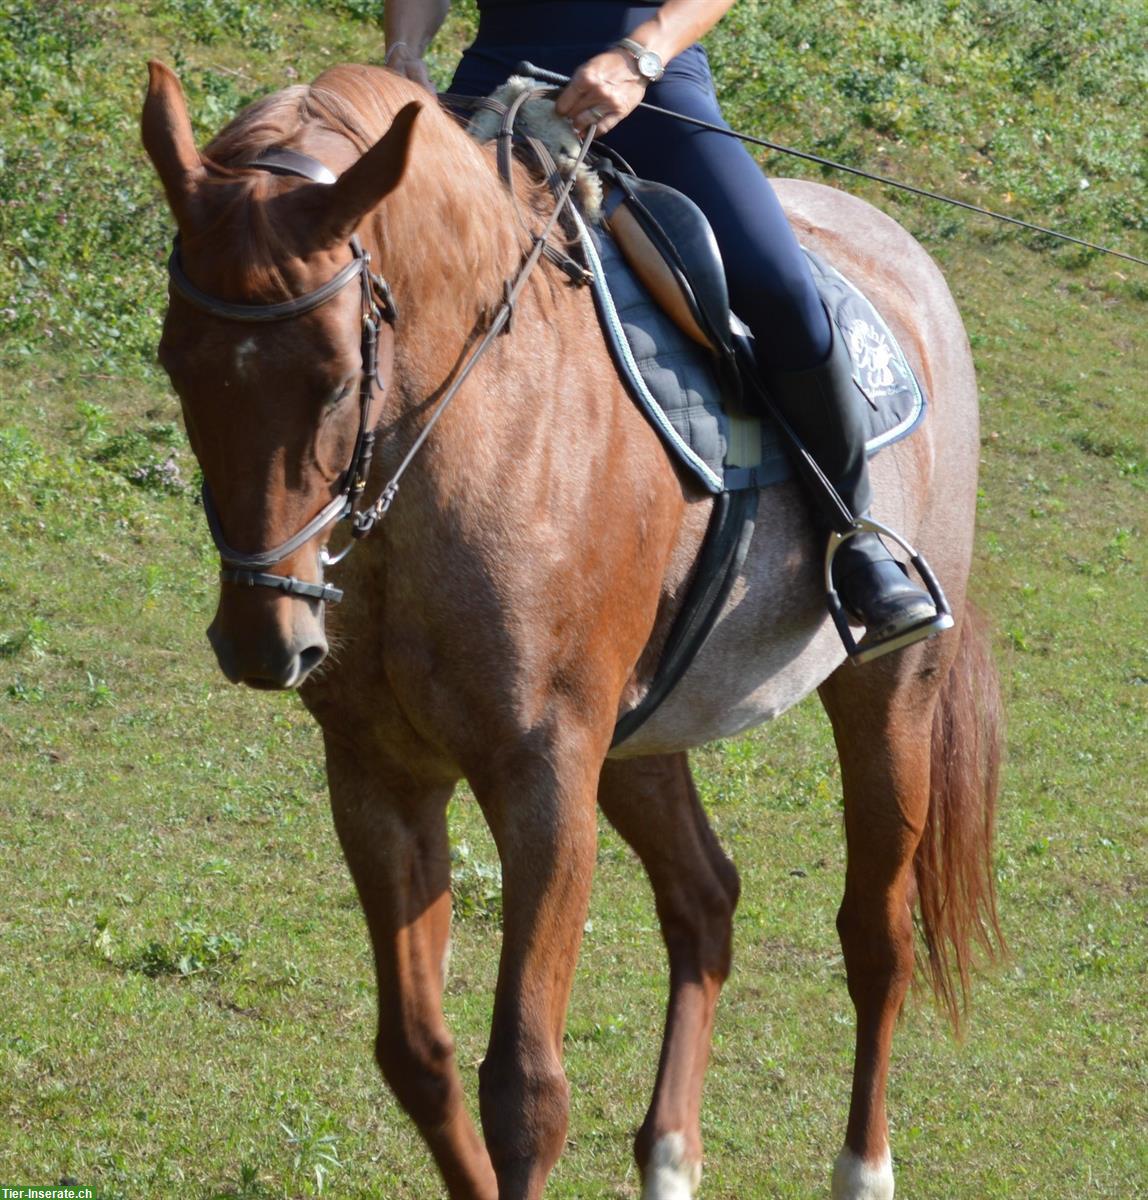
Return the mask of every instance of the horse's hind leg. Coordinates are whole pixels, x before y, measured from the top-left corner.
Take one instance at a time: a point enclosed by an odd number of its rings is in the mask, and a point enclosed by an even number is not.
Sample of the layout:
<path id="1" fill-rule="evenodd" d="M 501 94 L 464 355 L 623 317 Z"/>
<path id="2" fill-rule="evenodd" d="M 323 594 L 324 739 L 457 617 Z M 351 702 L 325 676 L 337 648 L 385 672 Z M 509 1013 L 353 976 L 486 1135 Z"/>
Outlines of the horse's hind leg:
<path id="1" fill-rule="evenodd" d="M 923 677 L 902 680 L 891 666 L 877 664 L 860 670 L 846 665 L 821 688 L 821 697 L 832 721 L 842 768 L 847 855 L 845 890 L 837 921 L 857 1023 L 853 1086 L 845 1144 L 834 1168 L 832 1200 L 892 1200 L 893 1180 L 886 1115 L 885 1096 L 893 1030 L 914 970 L 914 938 L 911 911 L 914 857 L 924 829 L 930 800 L 930 735 L 936 688 Z"/>
<path id="2" fill-rule="evenodd" d="M 730 968 L 732 917 L 739 891 L 738 874 L 716 840 L 698 800 L 685 753 L 606 763 L 600 782 L 599 802 L 608 819 L 638 854 L 653 885 L 658 916 L 670 959 L 670 991 L 661 1057 L 652 1103 L 635 1141 L 635 1154 L 643 1179 L 643 1200 L 689 1200 L 697 1186 L 701 1169 L 700 1101 L 718 995 Z"/>
<path id="3" fill-rule="evenodd" d="M 375 1053 L 384 1077 L 428 1144 L 453 1200 L 496 1200 L 498 1191 L 489 1157 L 464 1107 L 462 1088 L 441 1006 L 444 964 L 450 928 L 450 861 L 445 812 L 452 788 L 448 785 L 426 786 L 416 783 L 409 771 L 383 760 L 369 744 L 350 745 L 329 734 L 326 740 L 328 774 L 335 825 L 366 916 L 374 952 L 378 986 L 378 1030 Z"/>

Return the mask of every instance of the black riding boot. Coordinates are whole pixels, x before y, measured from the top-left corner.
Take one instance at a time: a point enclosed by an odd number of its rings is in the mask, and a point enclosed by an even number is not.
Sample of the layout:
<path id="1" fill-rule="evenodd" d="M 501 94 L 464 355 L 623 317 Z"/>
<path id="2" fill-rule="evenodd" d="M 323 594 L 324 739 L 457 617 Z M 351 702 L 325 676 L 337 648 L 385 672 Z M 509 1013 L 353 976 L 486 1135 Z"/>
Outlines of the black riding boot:
<path id="1" fill-rule="evenodd" d="M 767 378 L 772 398 L 809 453 L 855 516 L 867 516 L 872 500 L 865 449 L 864 399 L 852 380 L 852 365 L 847 345 L 834 325 L 830 354 L 820 366 L 798 371 L 772 371 Z M 852 535 L 840 545 L 833 559 L 833 582 L 845 611 L 866 629 L 855 656 L 860 662 L 929 637 L 952 625 L 927 592 L 913 583 L 876 534 L 867 532 Z M 816 527 L 827 537 L 845 529 L 833 506 L 811 488 Z"/>

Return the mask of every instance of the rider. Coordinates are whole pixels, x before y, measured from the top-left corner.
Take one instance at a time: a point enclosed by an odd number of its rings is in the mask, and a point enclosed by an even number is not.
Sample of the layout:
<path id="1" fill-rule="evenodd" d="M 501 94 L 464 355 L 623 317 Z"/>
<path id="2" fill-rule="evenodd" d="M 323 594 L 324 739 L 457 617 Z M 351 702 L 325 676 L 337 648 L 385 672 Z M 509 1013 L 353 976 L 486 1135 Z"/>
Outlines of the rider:
<path id="1" fill-rule="evenodd" d="M 480 0 L 478 37 L 465 51 L 449 91 L 483 97 L 502 85 L 522 59 L 573 78 L 556 99 L 556 110 L 582 131 L 597 121 L 597 133 L 643 177 L 674 187 L 698 204 L 713 228 L 726 271 L 732 308 L 752 330 L 759 370 L 789 423 L 854 514 L 867 514 L 872 500 L 864 444 L 864 423 L 847 348 L 828 317 L 795 236 L 767 179 L 741 142 L 637 107 L 642 100 L 723 126 L 705 51 L 697 42 L 730 8 L 734 0 L 651 0 L 637 5 L 619 0 Z M 888 642 L 890 650 L 938 633 L 938 615 L 932 599 L 911 581 L 874 533 L 849 537 L 834 558 L 834 582 L 846 611 L 868 630 L 860 646 L 867 653 Z M 434 91 L 421 56 L 445 18 L 450 0 L 387 0 L 384 16 L 387 66 Z M 816 515 L 818 526 L 828 534 L 828 517 Z"/>

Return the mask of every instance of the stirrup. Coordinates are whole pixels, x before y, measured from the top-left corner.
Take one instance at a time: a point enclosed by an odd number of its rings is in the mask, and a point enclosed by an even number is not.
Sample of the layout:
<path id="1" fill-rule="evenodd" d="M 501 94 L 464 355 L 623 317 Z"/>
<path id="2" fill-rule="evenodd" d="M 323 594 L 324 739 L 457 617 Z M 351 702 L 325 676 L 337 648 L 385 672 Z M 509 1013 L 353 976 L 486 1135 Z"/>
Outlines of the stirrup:
<path id="1" fill-rule="evenodd" d="M 857 666 L 887 654 L 935 635 L 954 626 L 951 608 L 936 577 L 926 561 L 906 540 L 891 529 L 867 517 L 856 517 L 851 529 L 843 533 L 831 531 L 825 559 L 825 580 L 828 609 L 851 661 Z M 880 641 L 869 643 L 865 637 L 859 644 L 853 636 L 848 618 L 833 581 L 832 567 L 837 553 L 846 542 L 861 533 L 872 533 L 890 539 L 903 549 L 923 582 L 936 609 L 935 616 Z"/>

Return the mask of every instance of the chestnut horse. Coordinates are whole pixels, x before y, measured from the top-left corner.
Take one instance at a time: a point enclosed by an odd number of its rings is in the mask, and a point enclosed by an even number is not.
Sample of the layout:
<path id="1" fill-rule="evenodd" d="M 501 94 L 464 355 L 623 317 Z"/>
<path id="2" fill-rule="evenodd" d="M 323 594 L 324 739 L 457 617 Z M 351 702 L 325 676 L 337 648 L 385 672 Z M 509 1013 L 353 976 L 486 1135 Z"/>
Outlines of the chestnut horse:
<path id="1" fill-rule="evenodd" d="M 826 612 L 819 554 L 800 490 L 786 483 L 761 494 L 758 536 L 711 639 L 667 701 L 631 739 L 611 751 L 614 724 L 645 692 L 691 572 L 713 502 L 677 470 L 615 373 L 588 291 L 543 260 L 520 293 L 509 335 L 494 338 L 413 462 L 389 515 L 336 573 L 346 601 L 332 609 L 325 545 L 364 427 L 378 431 L 368 497 L 396 470 L 497 309 L 529 243 L 514 209 L 542 220 L 553 200 L 518 168 L 512 196 L 485 150 L 411 84 L 382 69 L 345 65 L 254 104 L 199 153 L 175 74 L 153 63 L 142 134 L 181 233 L 160 355 L 178 393 L 226 562 L 266 567 L 261 582 L 303 581 L 302 591 L 250 585 L 253 572 L 225 572 L 209 637 L 226 677 L 259 688 L 296 687 L 323 731 L 334 821 L 369 924 L 378 981 L 377 1063 L 429 1146 L 452 1197 L 512 1200 L 539 1196 L 565 1140 L 569 1099 L 562 1061 L 565 1014 L 591 889 L 598 805 L 638 855 L 650 878 L 670 963 L 668 1014 L 653 1099 L 634 1144 L 646 1200 L 692 1196 L 700 1178 L 699 1105 L 719 990 L 728 973 L 738 875 L 706 822 L 685 751 L 770 718 L 817 688 L 834 730 L 843 778 L 847 868 L 838 924 L 857 1027 L 853 1098 L 830 1189 L 837 1200 L 877 1200 L 894 1194 L 884 1101 L 893 1027 L 915 967 L 914 904 L 923 934 L 923 964 L 944 1004 L 957 1012 L 976 945 L 997 940 L 990 857 L 998 748 L 995 676 L 965 595 L 973 544 L 979 432 L 972 363 L 963 327 L 939 270 L 904 230 L 863 202 L 821 185 L 783 181 L 778 190 L 798 233 L 869 294 L 901 341 L 933 403 L 925 426 L 875 459 L 876 514 L 919 545 L 948 589 L 956 630 L 858 668 L 849 664 Z M 452 907 L 446 803 L 465 777 L 496 840 L 503 869 L 503 940 L 489 1047 L 480 1071 L 481 1136 L 469 1117 L 441 1004 Z M 398 314 L 378 324 L 379 372 L 364 368 L 363 295 L 382 295 L 374 270 L 387 280 Z M 330 168 L 329 183 L 249 167 L 271 145 L 295 151 Z"/>

